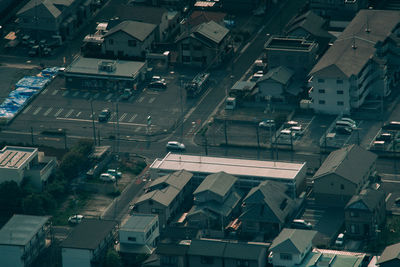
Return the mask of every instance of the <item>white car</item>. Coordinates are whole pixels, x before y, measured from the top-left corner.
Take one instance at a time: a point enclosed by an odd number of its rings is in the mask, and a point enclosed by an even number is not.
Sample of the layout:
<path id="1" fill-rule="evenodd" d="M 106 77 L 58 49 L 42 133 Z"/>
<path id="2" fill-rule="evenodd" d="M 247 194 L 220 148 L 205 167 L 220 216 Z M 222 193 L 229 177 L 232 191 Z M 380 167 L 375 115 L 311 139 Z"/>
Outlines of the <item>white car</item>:
<path id="1" fill-rule="evenodd" d="M 275 121 L 272 119 L 268 119 L 263 121 L 262 120 L 259 124 L 259 127 L 264 128 L 270 128 L 275 127 Z"/>
<path id="2" fill-rule="evenodd" d="M 79 214 L 75 214 L 77 215 L 70 216 L 68 219 L 68 222 L 72 224 L 77 224 L 81 223 L 81 222 L 84 218 L 84 216 Z"/>
<path id="3" fill-rule="evenodd" d="M 185 149 L 185 145 L 182 143 L 175 141 L 169 141 L 166 146 L 167 150 L 171 150 L 184 151 Z"/>
<path id="4" fill-rule="evenodd" d="M 115 176 L 112 175 L 108 173 L 102 173 L 99 178 L 100 178 L 100 180 L 107 182 L 115 182 L 116 180 Z"/>
<path id="5" fill-rule="evenodd" d="M 109 169 L 108 168 L 107 173 L 112 175 L 113 176 L 117 178 L 121 178 L 122 177 L 122 173 L 118 171 L 115 169 Z"/>
<path id="6" fill-rule="evenodd" d="M 335 242 L 335 245 L 339 247 L 339 246 L 343 246 L 344 244 L 344 233 L 340 233 L 337 238 Z"/>

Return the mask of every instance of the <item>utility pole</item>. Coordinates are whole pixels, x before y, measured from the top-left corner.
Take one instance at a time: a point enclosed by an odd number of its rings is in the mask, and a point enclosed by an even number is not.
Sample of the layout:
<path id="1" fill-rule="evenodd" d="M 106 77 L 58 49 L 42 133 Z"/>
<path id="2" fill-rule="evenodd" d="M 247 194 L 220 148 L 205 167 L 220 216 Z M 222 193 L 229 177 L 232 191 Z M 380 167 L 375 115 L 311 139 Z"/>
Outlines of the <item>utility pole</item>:
<path id="1" fill-rule="evenodd" d="M 94 119 L 93 106 L 92 101 L 93 103 L 93 99 L 90 99 L 91 114 L 92 120 L 93 137 L 94 145 L 96 145 L 96 132 Z"/>
<path id="2" fill-rule="evenodd" d="M 225 141 L 225 145 L 228 145 L 227 130 L 227 121 L 225 116 L 224 118 L 224 131 Z"/>
<path id="3" fill-rule="evenodd" d="M 31 139 L 32 147 L 34 144 L 34 138 L 33 131 L 33 127 L 29 127 L 31 128 Z"/>
<path id="4" fill-rule="evenodd" d="M 116 114 L 117 118 L 116 116 L 117 124 L 117 151 L 116 150 L 117 154 L 117 159 L 119 159 L 119 150 L 120 138 L 119 121 L 119 114 L 118 105 L 119 107 L 118 102 L 119 101 L 117 98 L 116 107 Z"/>
<path id="5" fill-rule="evenodd" d="M 259 133 L 259 129 L 258 124 L 256 124 L 256 128 L 257 144 L 257 158 L 259 158 L 260 150 L 260 146 Z"/>

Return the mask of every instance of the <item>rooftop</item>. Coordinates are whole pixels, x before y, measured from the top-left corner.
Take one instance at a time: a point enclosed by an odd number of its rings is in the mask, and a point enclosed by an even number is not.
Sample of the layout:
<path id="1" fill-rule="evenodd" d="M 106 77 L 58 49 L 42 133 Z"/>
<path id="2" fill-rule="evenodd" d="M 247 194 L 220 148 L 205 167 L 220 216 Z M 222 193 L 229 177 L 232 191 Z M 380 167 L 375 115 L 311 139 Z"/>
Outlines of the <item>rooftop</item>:
<path id="1" fill-rule="evenodd" d="M 16 169 L 20 168 L 23 164 L 30 160 L 34 157 L 38 150 L 37 148 L 23 147 L 9 146 L 5 146 L 0 152 L 0 168 L 11 168 Z"/>
<path id="2" fill-rule="evenodd" d="M 45 225 L 50 218 L 49 216 L 42 216 L 20 215 L 13 215 L 9 221 L 0 229 L 0 244 L 9 245 L 16 245 L 23 246 L 27 244 L 36 234 L 39 230 L 41 228 Z"/>
<path id="3" fill-rule="evenodd" d="M 361 266 L 362 261 L 366 254 L 362 253 L 343 251 L 328 250 L 318 249 L 314 248 L 304 259 L 301 264 L 297 265 L 300 267 L 306 267 L 310 266 L 323 267 L 329 266 L 330 267 L 357 267 Z"/>
<path id="4" fill-rule="evenodd" d="M 145 231 L 150 224 L 157 219 L 158 215 L 150 214 L 144 214 L 136 213 L 131 216 L 128 217 L 128 218 L 121 227 L 120 229 L 122 230 L 131 231 L 135 231 L 139 232 Z"/>
<path id="5" fill-rule="evenodd" d="M 283 50 L 290 51 L 288 50 L 297 51 L 310 51 L 317 45 L 315 42 L 306 40 L 305 38 L 295 37 L 271 37 L 267 42 L 265 45 L 265 49 L 268 50 Z"/>
<path id="6" fill-rule="evenodd" d="M 224 172 L 237 177 L 258 177 L 282 179 L 290 180 L 295 179 L 299 172 L 305 167 L 306 163 L 293 163 L 278 161 L 267 161 L 216 157 L 205 156 L 185 155 L 169 153 L 162 159 L 157 159 L 151 164 L 150 169 L 175 171 L 184 169 L 185 170 L 194 173 L 210 174 L 220 172 Z"/>

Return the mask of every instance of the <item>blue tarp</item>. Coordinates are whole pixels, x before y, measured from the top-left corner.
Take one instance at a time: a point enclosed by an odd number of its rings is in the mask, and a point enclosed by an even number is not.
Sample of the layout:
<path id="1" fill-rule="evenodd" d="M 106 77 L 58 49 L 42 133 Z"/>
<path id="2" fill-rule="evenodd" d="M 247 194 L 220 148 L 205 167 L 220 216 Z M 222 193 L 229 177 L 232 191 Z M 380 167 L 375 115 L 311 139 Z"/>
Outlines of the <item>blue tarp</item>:
<path id="1" fill-rule="evenodd" d="M 20 80 L 15 84 L 17 88 L 18 87 L 24 87 L 32 89 L 41 89 L 45 87 L 50 81 L 50 78 L 46 77 L 28 76 L 26 76 Z"/>
<path id="2" fill-rule="evenodd" d="M 58 72 L 60 68 L 58 67 L 48 67 L 50 68 L 46 68 L 41 71 L 42 75 L 45 76 L 52 76 L 54 75 Z"/>
<path id="3" fill-rule="evenodd" d="M 10 92 L 9 97 L 19 97 L 21 95 L 30 97 L 38 92 L 38 90 L 29 88 L 21 87 L 18 88 Z"/>

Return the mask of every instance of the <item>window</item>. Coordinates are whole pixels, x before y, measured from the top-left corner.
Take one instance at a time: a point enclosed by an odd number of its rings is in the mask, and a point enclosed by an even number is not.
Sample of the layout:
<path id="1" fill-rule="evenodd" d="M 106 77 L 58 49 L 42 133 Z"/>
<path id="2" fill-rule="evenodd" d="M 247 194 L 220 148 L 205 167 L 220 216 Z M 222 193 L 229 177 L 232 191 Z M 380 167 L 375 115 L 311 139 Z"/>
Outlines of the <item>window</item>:
<path id="1" fill-rule="evenodd" d="M 342 190 L 344 190 L 344 185 L 342 183 L 340 186 L 341 191 Z"/>
<path id="2" fill-rule="evenodd" d="M 136 242 L 136 237 L 128 237 L 128 241 Z"/>
<path id="3" fill-rule="evenodd" d="M 318 83 L 324 83 L 325 81 L 325 80 L 320 78 L 319 80 L 318 78 Z"/>
<path id="4" fill-rule="evenodd" d="M 325 89 L 319 89 L 318 92 L 324 94 L 325 93 Z"/>
<path id="5" fill-rule="evenodd" d="M 338 79 L 337 81 L 336 79 L 336 83 L 339 84 L 343 84 L 343 80 Z"/>
<path id="6" fill-rule="evenodd" d="M 190 45 L 188 44 L 182 44 L 182 50 L 190 50 Z"/>
<path id="7" fill-rule="evenodd" d="M 249 266 L 249 262 L 246 260 L 237 260 L 236 262 L 236 266 L 239 267 L 247 267 Z"/>
<path id="8" fill-rule="evenodd" d="M 213 257 L 205 256 L 201 256 L 201 263 L 204 264 L 213 264 L 214 262 L 214 261 Z"/>
<path id="9" fill-rule="evenodd" d="M 337 105 L 339 106 L 343 106 L 344 104 L 344 102 L 342 101 L 337 101 Z"/>
<path id="10" fill-rule="evenodd" d="M 148 239 L 149 238 L 151 234 L 151 230 L 149 230 L 146 234 L 146 239 Z"/>
<path id="11" fill-rule="evenodd" d="M 113 39 L 109 39 L 109 44 L 112 45 L 114 44 L 114 40 Z"/>
<path id="12" fill-rule="evenodd" d="M 137 46 L 136 45 L 136 40 L 128 40 L 128 46 L 133 47 Z"/>
<path id="13" fill-rule="evenodd" d="M 162 264 L 165 265 L 169 265 L 173 266 L 177 264 L 178 263 L 178 259 L 177 256 L 171 256 L 161 255 L 161 259 L 160 259 Z"/>
<path id="14" fill-rule="evenodd" d="M 190 62 L 191 60 L 190 56 L 182 56 L 182 62 Z"/>
<path id="15" fill-rule="evenodd" d="M 292 255 L 288 253 L 280 253 L 280 259 L 283 260 L 292 260 Z"/>
<path id="16" fill-rule="evenodd" d="M 325 104 L 325 100 L 319 100 L 319 104 Z"/>
<path id="17" fill-rule="evenodd" d="M 337 94 L 339 95 L 343 95 L 344 91 L 342 90 L 337 90 Z"/>

